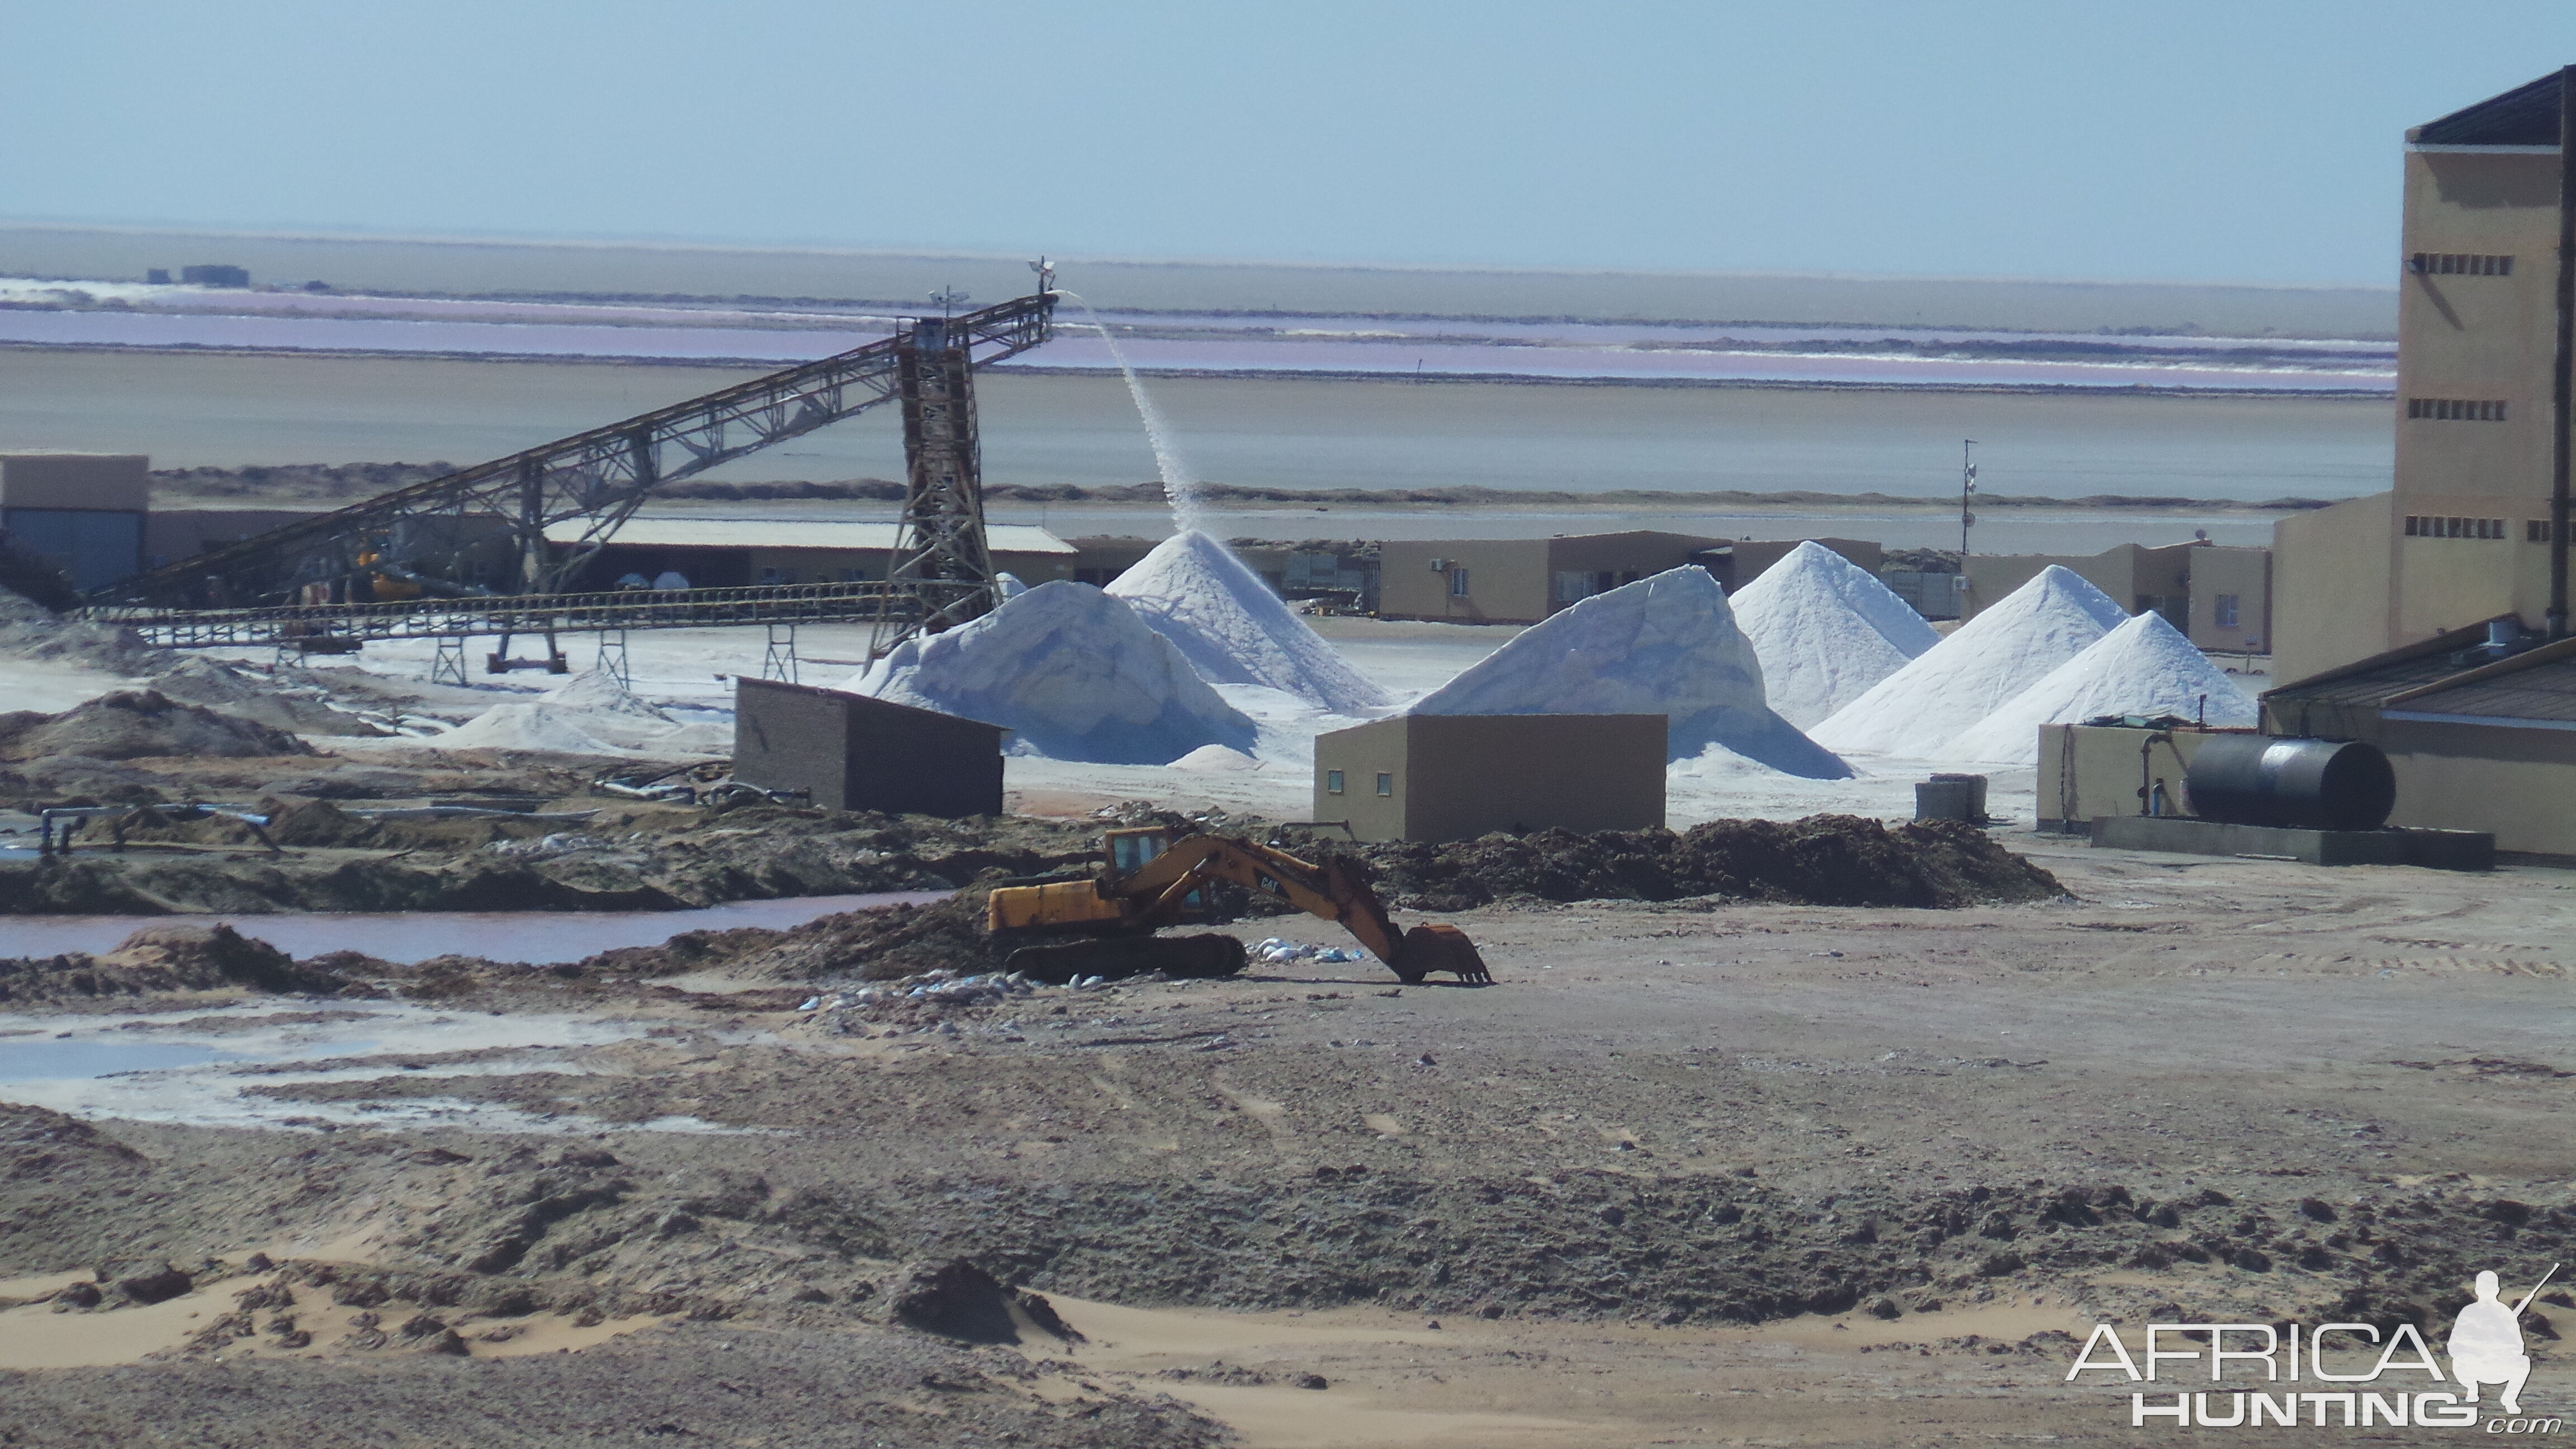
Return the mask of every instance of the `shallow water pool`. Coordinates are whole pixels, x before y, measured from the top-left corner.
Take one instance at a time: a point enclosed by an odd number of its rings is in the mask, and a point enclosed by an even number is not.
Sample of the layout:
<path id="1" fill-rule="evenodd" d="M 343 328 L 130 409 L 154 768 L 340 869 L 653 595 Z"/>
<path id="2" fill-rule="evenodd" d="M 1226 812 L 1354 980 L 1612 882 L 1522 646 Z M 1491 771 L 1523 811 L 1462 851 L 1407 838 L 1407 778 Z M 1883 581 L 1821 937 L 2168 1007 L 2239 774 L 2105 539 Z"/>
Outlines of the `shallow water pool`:
<path id="1" fill-rule="evenodd" d="M 747 927 L 788 928 L 831 914 L 906 903 L 919 904 L 944 899 L 948 892 L 900 892 L 748 901 L 695 910 L 659 912 L 528 912 L 288 913 L 240 916 L 0 916 L 0 957 L 49 956 L 68 952 L 107 953 L 136 930 L 151 926 L 229 924 L 298 958 L 351 949 L 404 965 L 449 953 L 539 964 L 575 961 L 615 947 L 656 946 L 683 932 Z"/>

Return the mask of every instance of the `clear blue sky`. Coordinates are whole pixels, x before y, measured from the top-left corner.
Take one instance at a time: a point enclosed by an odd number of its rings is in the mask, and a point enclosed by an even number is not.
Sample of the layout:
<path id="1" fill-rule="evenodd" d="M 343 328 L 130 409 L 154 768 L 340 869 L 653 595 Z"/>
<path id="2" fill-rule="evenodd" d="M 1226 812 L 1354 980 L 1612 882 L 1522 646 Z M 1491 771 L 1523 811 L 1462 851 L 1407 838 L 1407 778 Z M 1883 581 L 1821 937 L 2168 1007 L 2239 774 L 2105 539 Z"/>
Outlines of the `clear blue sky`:
<path id="1" fill-rule="evenodd" d="M 2359 0 L 1628 3 L 1081 3 L 656 3 L 652 0 L 0 2 L 0 218 L 236 228 L 661 238 L 1074 255 L 2381 284 L 2392 280 L 2401 130 L 2576 60 L 2576 4 L 2493 0 L 2451 6 Z"/>

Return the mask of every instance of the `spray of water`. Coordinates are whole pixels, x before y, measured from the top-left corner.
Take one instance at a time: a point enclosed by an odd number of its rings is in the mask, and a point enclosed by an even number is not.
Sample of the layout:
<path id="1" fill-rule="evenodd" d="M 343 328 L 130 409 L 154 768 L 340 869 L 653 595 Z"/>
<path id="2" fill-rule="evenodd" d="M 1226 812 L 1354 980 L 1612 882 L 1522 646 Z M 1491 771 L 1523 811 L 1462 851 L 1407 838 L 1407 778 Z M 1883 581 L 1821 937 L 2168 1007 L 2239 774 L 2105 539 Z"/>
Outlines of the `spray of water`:
<path id="1" fill-rule="evenodd" d="M 1121 372 L 1139 414 L 1157 465 L 1176 531 L 1200 531 L 1203 520 L 1204 501 L 1199 491 L 1200 480 L 1188 467 L 1174 442 L 1172 430 L 1111 332 L 1079 295 L 1059 288 L 1056 294 L 1081 307 L 1091 326 L 1102 337 Z"/>

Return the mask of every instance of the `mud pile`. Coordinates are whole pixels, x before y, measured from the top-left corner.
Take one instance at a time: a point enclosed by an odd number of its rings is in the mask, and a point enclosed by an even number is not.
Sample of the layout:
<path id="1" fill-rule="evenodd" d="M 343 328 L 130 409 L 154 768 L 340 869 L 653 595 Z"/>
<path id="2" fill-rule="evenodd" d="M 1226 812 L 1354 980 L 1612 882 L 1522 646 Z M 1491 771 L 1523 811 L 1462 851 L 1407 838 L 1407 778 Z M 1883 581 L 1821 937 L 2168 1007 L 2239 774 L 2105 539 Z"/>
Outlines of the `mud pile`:
<path id="1" fill-rule="evenodd" d="M 0 860 L 0 918 L 12 914 L 257 914 L 286 910 L 671 910 L 752 899 L 960 888 L 987 871 L 1032 875 L 1094 858 L 1097 826 L 1012 817 L 963 821 L 757 806 L 710 811 L 602 804 L 598 816 L 506 815 L 369 822 L 324 801 L 280 801 L 271 813 L 269 838 L 287 851 L 231 861 L 211 854 L 109 853 L 91 848 L 109 838 L 107 826 L 93 822 L 72 858 Z M 137 822 L 133 839 L 222 844 L 227 826 L 198 819 L 156 833 L 148 818 Z M 306 848 L 405 851 L 376 858 L 304 855 Z"/>
<path id="2" fill-rule="evenodd" d="M 589 958 L 580 964 L 586 972 L 652 977 L 718 968 L 735 975 L 797 981 L 855 978 L 887 982 L 941 970 L 963 975 L 993 970 L 1003 960 L 985 935 L 985 889 L 971 887 L 946 900 L 922 906 L 904 904 L 822 917 L 786 931 L 758 928 L 682 933 L 660 946 L 623 948 Z"/>
<path id="3" fill-rule="evenodd" d="M 6 587 L 0 587 L 0 657 L 34 660 L 61 660 L 128 674 L 143 672 L 168 659 L 168 652 L 149 647 L 130 629 L 62 618 L 30 598 Z"/>
<path id="4" fill-rule="evenodd" d="M 269 943 L 243 937 L 227 924 L 210 927 L 156 926 L 137 931 L 104 957 L 75 953 L 44 958 L 0 959 L 0 1002 L 32 1002 L 242 988 L 264 993 L 377 994 L 344 976 L 297 962 Z"/>
<path id="5" fill-rule="evenodd" d="M 1339 849 L 1365 861 L 1390 906 L 1437 912 L 1456 911 L 1517 897 L 1563 902 L 1592 899 L 1672 900 L 1702 896 L 1812 905 L 1954 908 L 1980 903 L 2041 901 L 2066 893 L 2048 871 L 2003 849 L 1981 830 L 1958 822 L 1918 822 L 1894 826 L 1853 816 L 1818 815 L 1791 822 L 1748 820 L 1710 822 L 1679 833 L 1668 830 L 1587 833 L 1558 830 L 1449 843 L 1386 842 Z"/>
<path id="6" fill-rule="evenodd" d="M 109 692 L 60 714 L 18 712 L 0 716 L 0 760 L 31 761 L 70 755 L 110 761 L 147 757 L 249 758 L 314 754 L 312 748 L 293 735 L 267 725 L 173 699 L 153 689 Z"/>
<path id="7" fill-rule="evenodd" d="M 331 706 L 317 688 L 291 686 L 249 665 L 226 663 L 196 654 L 151 676 L 150 686 L 170 699 L 218 709 L 236 718 L 295 733 L 355 737 L 380 737 L 391 733 L 356 714 Z"/>

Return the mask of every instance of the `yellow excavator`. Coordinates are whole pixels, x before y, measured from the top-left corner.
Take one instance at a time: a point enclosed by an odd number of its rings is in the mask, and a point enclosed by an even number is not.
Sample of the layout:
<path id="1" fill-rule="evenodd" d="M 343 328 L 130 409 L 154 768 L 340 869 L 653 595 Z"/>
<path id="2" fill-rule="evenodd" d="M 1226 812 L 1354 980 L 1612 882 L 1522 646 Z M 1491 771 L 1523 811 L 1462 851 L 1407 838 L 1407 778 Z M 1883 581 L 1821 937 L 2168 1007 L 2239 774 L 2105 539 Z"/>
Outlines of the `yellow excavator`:
<path id="1" fill-rule="evenodd" d="M 1153 934 L 1164 926 L 1211 919 L 1206 888 L 1221 881 L 1258 891 L 1326 920 L 1337 921 L 1408 985 L 1436 971 L 1453 973 L 1464 983 L 1491 983 L 1490 975 L 1469 937 L 1451 925 L 1424 923 L 1400 934 L 1374 891 L 1351 867 L 1335 858 L 1312 864 L 1272 847 L 1238 838 L 1148 827 L 1108 831 L 1102 864 L 1085 874 L 1005 882 L 988 896 L 987 927 L 996 945 L 1010 950 L 1005 967 L 1053 983 L 1091 975 L 1117 977 L 1158 970 L 1175 977 L 1227 977 L 1244 969 L 1247 954 L 1240 940 L 1221 934 L 1160 938 Z"/>

